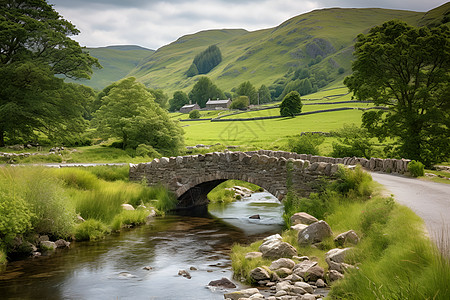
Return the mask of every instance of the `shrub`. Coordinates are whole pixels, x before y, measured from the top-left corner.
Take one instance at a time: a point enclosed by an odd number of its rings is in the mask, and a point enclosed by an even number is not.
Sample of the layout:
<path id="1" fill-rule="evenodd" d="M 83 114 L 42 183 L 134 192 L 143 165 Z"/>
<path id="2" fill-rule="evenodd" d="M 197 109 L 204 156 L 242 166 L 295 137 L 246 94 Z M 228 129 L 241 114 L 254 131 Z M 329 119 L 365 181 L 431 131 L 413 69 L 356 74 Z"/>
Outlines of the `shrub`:
<path id="1" fill-rule="evenodd" d="M 424 176 L 424 166 L 421 162 L 413 160 L 408 164 L 408 170 L 411 175 L 411 176 L 415 177 Z"/>
<path id="2" fill-rule="evenodd" d="M 319 155 L 319 146 L 323 143 L 325 139 L 323 135 L 310 133 L 307 133 L 300 136 L 288 139 L 288 147 L 291 152 L 295 152 L 301 154 L 306 154 Z"/>
<path id="3" fill-rule="evenodd" d="M 340 166 L 337 174 L 338 178 L 334 185 L 335 190 L 348 197 L 360 197 L 358 196 L 369 197 L 371 194 L 373 189 L 372 186 L 372 178 L 370 174 L 364 171 L 360 165 L 357 165 L 354 170 Z"/>
<path id="4" fill-rule="evenodd" d="M 192 119 L 199 119 L 201 116 L 199 111 L 197 110 L 192 110 L 189 114 L 189 118 Z"/>
<path id="5" fill-rule="evenodd" d="M 354 157 L 352 156 L 370 158 L 373 152 L 373 144 L 370 137 L 369 138 L 368 130 L 364 128 L 358 127 L 354 124 L 344 124 L 343 127 L 331 133 L 337 137 L 338 142 L 332 142 L 333 150 L 330 156 L 335 157 Z"/>
<path id="6" fill-rule="evenodd" d="M 138 156 L 154 158 L 157 157 L 161 157 L 161 154 L 152 147 L 152 146 L 144 144 L 140 144 L 136 149 L 136 155 Z"/>
<path id="7" fill-rule="evenodd" d="M 246 96 L 239 96 L 239 97 L 233 100 L 230 106 L 230 109 L 234 109 L 245 110 L 248 108 L 249 104 L 249 98 Z"/>
<path id="8" fill-rule="evenodd" d="M 97 240 L 102 238 L 106 235 L 109 234 L 110 231 L 106 225 L 100 221 L 93 219 L 89 219 L 84 222 L 78 225 L 77 226 L 75 230 L 75 236 L 76 240 L 82 241 L 85 240 Z"/>
<path id="9" fill-rule="evenodd" d="M 4 247 L 7 248 L 8 244 L 19 234 L 25 233 L 32 226 L 31 219 L 33 215 L 26 202 L 17 192 L 12 182 L 8 180 L 6 181 L 1 180 L 0 183 L 0 249 Z"/>

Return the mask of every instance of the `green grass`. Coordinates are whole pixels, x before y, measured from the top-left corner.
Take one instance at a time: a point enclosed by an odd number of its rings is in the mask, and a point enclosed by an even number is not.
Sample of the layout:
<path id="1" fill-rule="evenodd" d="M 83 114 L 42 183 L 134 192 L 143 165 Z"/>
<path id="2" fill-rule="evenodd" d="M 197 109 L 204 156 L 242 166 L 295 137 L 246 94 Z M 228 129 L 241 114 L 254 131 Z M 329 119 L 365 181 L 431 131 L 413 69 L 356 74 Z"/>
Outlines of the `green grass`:
<path id="1" fill-rule="evenodd" d="M 234 191 L 226 190 L 227 188 L 231 188 L 235 186 L 241 186 L 249 189 L 255 192 L 262 190 L 259 186 L 246 182 L 238 180 L 229 180 L 220 184 L 213 189 L 207 196 L 209 200 L 213 203 L 229 203 L 235 200 Z"/>
<path id="2" fill-rule="evenodd" d="M 431 177 L 425 176 L 419 177 L 420 179 L 427 180 L 439 183 L 450 184 L 450 172 L 443 171 L 431 170 L 425 169 L 425 173 L 428 173 L 436 175 L 438 177 Z"/>
<path id="3" fill-rule="evenodd" d="M 252 146 L 271 149 L 276 145 L 280 145 L 286 142 L 288 137 L 303 132 L 317 131 L 328 132 L 340 128 L 345 123 L 360 125 L 362 112 L 357 110 L 350 111 L 327 112 L 327 113 L 270 120 L 247 121 L 235 122 L 212 122 L 206 121 L 190 122 L 183 128 L 185 132 L 185 145 L 208 144 L 220 143 L 224 145 L 241 145 Z"/>

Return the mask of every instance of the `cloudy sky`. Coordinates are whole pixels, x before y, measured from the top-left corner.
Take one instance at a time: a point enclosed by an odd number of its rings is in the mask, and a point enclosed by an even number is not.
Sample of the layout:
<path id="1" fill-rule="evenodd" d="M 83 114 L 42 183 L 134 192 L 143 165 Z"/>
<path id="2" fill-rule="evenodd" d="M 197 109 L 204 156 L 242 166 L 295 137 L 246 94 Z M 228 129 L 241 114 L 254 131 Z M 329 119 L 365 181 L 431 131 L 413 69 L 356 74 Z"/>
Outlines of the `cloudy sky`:
<path id="1" fill-rule="evenodd" d="M 443 0 L 278 0 L 48 0 L 63 17 L 75 24 L 81 32 L 78 36 L 74 37 L 82 46 L 93 47 L 112 45 L 138 45 L 152 49 L 156 49 L 171 42 L 184 35 L 208 29 L 241 28 L 251 31 L 277 26 L 291 17 L 317 9 L 333 7 L 375 7 L 419 11 L 427 11 L 448 2 Z"/>

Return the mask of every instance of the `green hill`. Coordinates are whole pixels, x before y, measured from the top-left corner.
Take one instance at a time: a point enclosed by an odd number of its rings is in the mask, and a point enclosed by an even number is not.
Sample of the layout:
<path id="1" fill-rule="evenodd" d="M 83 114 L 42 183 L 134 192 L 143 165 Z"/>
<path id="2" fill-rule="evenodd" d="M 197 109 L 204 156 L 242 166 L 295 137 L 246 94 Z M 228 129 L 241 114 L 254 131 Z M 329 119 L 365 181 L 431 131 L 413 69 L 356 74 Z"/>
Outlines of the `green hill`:
<path id="1" fill-rule="evenodd" d="M 309 67 L 310 71 L 319 70 L 324 70 L 333 77 L 340 80 L 350 71 L 354 40 L 358 34 L 366 32 L 372 27 L 392 19 L 400 19 L 416 26 L 426 13 L 406 11 L 381 9 L 346 9 L 335 8 L 318 10 L 291 18 L 277 27 L 251 32 L 243 30 L 211 30 L 185 36 L 170 44 L 159 49 L 151 56 L 141 62 L 129 75 L 135 76 L 140 81 L 153 88 L 160 88 L 170 95 L 177 90 L 189 91 L 198 79 L 198 76 L 188 78 L 185 74 L 197 54 L 205 50 L 208 46 L 213 44 L 217 45 L 222 53 L 223 61 L 206 75 L 224 91 L 229 91 L 243 82 L 248 80 L 258 88 L 261 84 L 269 85 L 287 73 L 290 68 L 308 67 L 319 55 L 323 58 L 321 62 Z M 347 71 L 342 74 L 337 74 L 340 67 Z"/>
<path id="2" fill-rule="evenodd" d="M 94 57 L 98 59 L 103 68 L 101 69 L 95 69 L 93 74 L 91 80 L 78 80 L 77 82 L 91 87 L 95 89 L 100 90 L 111 83 L 123 78 L 134 68 L 139 64 L 141 60 L 149 56 L 154 53 L 154 50 L 147 49 L 139 46 L 129 45 L 122 46 L 112 46 L 96 48 L 87 48 L 88 52 Z"/>

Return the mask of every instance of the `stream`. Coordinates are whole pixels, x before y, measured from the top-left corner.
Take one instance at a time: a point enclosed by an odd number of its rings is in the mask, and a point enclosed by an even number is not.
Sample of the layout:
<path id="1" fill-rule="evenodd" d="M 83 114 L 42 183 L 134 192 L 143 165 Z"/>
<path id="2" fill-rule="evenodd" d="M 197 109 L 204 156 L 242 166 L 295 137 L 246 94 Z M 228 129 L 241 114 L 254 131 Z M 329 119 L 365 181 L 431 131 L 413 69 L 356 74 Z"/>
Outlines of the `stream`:
<path id="1" fill-rule="evenodd" d="M 0 299 L 184 299 L 223 299 L 224 289 L 208 287 L 209 282 L 224 277 L 232 279 L 231 262 L 229 256 L 231 247 L 235 243 L 247 244 L 271 234 L 281 232 L 283 226 L 282 213 L 283 208 L 279 201 L 269 193 L 261 192 L 227 205 L 209 205 L 208 212 L 198 215 L 169 215 L 162 218 L 156 218 L 151 224 L 114 234 L 101 241 L 72 243 L 70 249 L 58 250 L 52 255 L 9 263 L 5 272 L 0 274 Z M 185 270 L 191 274 L 191 279 L 178 275 L 179 270 Z M 260 215 L 260 219 L 249 219 L 249 215 Z M 247 288 L 237 281 L 232 281 L 240 288 Z"/>

